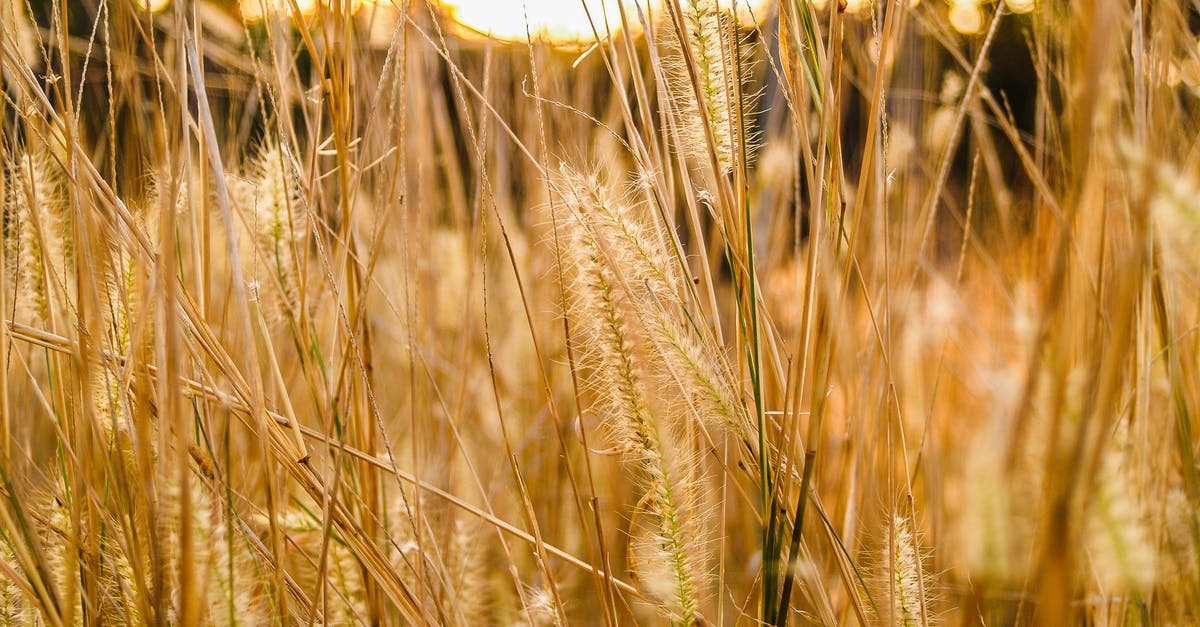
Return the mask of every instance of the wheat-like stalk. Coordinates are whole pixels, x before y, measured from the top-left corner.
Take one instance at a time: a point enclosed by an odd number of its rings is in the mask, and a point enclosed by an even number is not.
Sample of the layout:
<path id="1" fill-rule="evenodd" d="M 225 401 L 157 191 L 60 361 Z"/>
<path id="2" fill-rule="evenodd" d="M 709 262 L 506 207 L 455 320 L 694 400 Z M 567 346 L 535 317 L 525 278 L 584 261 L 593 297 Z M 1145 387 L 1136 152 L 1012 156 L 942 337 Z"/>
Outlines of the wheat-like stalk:
<path id="1" fill-rule="evenodd" d="M 8 179 L 5 212 L 11 235 L 5 242 L 6 269 L 17 320 L 45 326 L 50 321 L 52 302 L 59 302 L 55 294 L 69 294 L 73 287 L 72 282 L 66 280 L 72 253 L 71 213 L 66 201 L 62 170 L 46 150 L 42 149 L 13 154 L 6 164 L 6 175 Z"/>
<path id="2" fill-rule="evenodd" d="M 668 389 L 676 389 L 706 425 L 718 434 L 727 430 L 738 438 L 747 438 L 747 419 L 734 391 L 733 379 L 723 362 L 703 339 L 698 321 L 685 306 L 685 284 L 680 277 L 680 265 L 669 251 L 669 236 L 652 221 L 639 216 L 639 208 L 595 175 L 584 175 L 563 165 L 560 182 L 570 188 L 563 192 L 576 221 L 603 254 L 601 260 L 619 280 L 618 288 L 623 292 L 648 339 L 647 350 L 651 351 L 655 374 Z"/>
<path id="3" fill-rule="evenodd" d="M 886 565 L 877 592 L 877 598 L 885 600 L 885 606 L 879 609 L 881 619 L 887 624 L 899 627 L 911 627 L 927 625 L 929 621 L 928 603 L 929 579 L 922 568 L 919 541 L 907 517 L 897 514 L 889 519 L 890 528 L 885 531 L 888 540 L 881 551 L 882 563 Z"/>
<path id="4" fill-rule="evenodd" d="M 715 0 L 681 0 L 683 38 L 671 22 L 665 25 L 663 38 L 670 99 L 678 118 L 679 130 L 675 137 L 680 150 L 697 163 L 708 163 L 711 158 L 705 127 L 711 134 L 718 168 L 721 173 L 729 173 L 741 156 L 743 138 L 750 136 L 749 129 L 740 128 L 748 99 L 739 89 L 745 81 L 745 67 L 740 74 L 737 66 L 738 58 L 747 56 L 740 39 L 743 35 L 736 29 L 730 28 L 732 13 L 721 8 Z"/>
<path id="5" fill-rule="evenodd" d="M 1096 478 L 1094 501 L 1089 512 L 1084 543 L 1089 557 L 1091 576 L 1098 580 L 1102 589 L 1109 594 L 1128 592 L 1144 593 L 1152 588 L 1157 574 L 1156 557 L 1151 533 L 1147 527 L 1145 508 L 1138 501 L 1136 484 L 1132 477 L 1124 447 L 1115 446 L 1102 453 L 1099 472 Z M 1123 439 L 1119 434 L 1115 439 L 1119 442 Z"/>
<path id="6" fill-rule="evenodd" d="M 301 254 L 307 238 L 308 224 L 299 195 L 299 188 L 291 169 L 291 161 L 278 143 L 266 143 L 250 162 L 241 177 L 229 176 L 231 196 L 242 214 L 245 240 L 239 244 L 242 249 L 243 275 L 247 279 L 252 296 L 259 298 L 268 320 L 280 320 L 299 314 L 302 274 L 300 266 Z"/>
<path id="7" fill-rule="evenodd" d="M 686 473 L 672 456 L 672 427 L 661 422 L 645 393 L 650 380 L 640 354 L 645 350 L 645 332 L 630 317 L 630 294 L 620 286 L 618 277 L 588 216 L 598 203 L 616 200 L 596 192 L 595 182 L 564 168 L 561 198 L 569 209 L 564 219 L 570 236 L 565 252 L 572 273 L 572 317 L 579 320 L 594 348 L 586 355 L 592 368 L 593 384 L 607 414 L 605 422 L 618 446 L 637 462 L 647 489 L 640 505 L 654 521 L 651 545 L 655 550 L 644 558 L 660 567 L 642 570 L 666 576 L 671 585 L 650 581 L 655 588 L 670 591 L 661 596 L 670 619 L 691 624 L 700 611 L 694 562 L 688 505 L 684 502 Z M 651 273 L 661 279 L 667 275 L 665 271 Z"/>

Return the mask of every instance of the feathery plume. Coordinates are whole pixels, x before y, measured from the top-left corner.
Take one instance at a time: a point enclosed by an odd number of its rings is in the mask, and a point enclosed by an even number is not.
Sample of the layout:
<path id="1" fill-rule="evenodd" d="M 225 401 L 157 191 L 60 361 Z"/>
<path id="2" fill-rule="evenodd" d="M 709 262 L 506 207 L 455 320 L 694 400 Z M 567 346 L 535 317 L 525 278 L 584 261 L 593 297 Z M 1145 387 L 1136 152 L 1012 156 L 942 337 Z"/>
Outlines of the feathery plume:
<path id="1" fill-rule="evenodd" d="M 270 143 L 262 147 L 241 178 L 231 176 L 230 192 L 244 219 L 243 241 L 239 243 L 245 253 L 242 258 L 244 276 L 264 306 L 268 319 L 283 319 L 298 313 L 301 281 L 300 254 L 307 239 L 307 224 L 299 193 L 299 186 L 292 172 L 288 157 L 278 143 Z"/>
<path id="2" fill-rule="evenodd" d="M 896 514 L 890 518 L 890 529 L 886 530 L 888 541 L 885 545 L 882 563 L 887 564 L 884 578 L 880 581 L 878 598 L 887 600 L 885 607 L 879 610 L 884 614 L 881 618 L 888 624 L 898 627 L 911 627 L 928 624 L 928 606 L 927 591 L 930 583 L 920 564 L 919 540 L 906 517 Z"/>
<path id="3" fill-rule="evenodd" d="M 70 297 L 74 282 L 64 280 L 71 258 L 71 213 L 66 201 L 62 171 L 45 150 L 17 153 L 5 166 L 8 180 L 5 207 L 7 234 L 5 244 L 5 265 L 12 291 L 10 303 L 15 301 L 16 318 L 20 321 L 33 324 L 49 322 L 52 301 L 57 302 L 54 294 L 61 291 Z"/>
<path id="4" fill-rule="evenodd" d="M 327 624 L 357 624 L 366 620 L 369 615 L 366 602 L 366 593 L 360 565 L 349 546 L 331 529 L 327 540 L 324 579 L 318 580 L 322 546 L 326 539 L 321 521 L 312 513 L 298 508 L 282 514 L 278 528 L 288 536 L 284 559 L 287 571 L 296 581 L 301 590 L 310 596 L 315 605 L 313 611 Z"/>
<path id="5" fill-rule="evenodd" d="M 1144 509 L 1138 501 L 1126 454 L 1121 449 L 1111 448 L 1103 453 L 1095 486 L 1094 500 L 1090 509 L 1086 526 L 1085 546 L 1090 559 L 1091 571 L 1106 595 L 1121 592 L 1148 592 L 1154 583 L 1157 567 L 1152 536 Z"/>
<path id="6" fill-rule="evenodd" d="M 639 218 L 633 205 L 594 175 L 583 175 L 563 165 L 560 181 L 566 203 L 579 227 L 594 244 L 598 252 L 597 262 L 607 267 L 642 325 L 649 340 L 646 348 L 658 358 L 649 361 L 666 366 L 654 373 L 668 389 L 676 389 L 710 430 L 727 430 L 740 437 L 745 437 L 746 419 L 723 361 L 704 342 L 694 321 L 688 314 L 682 297 L 684 284 L 680 276 L 679 264 L 669 252 L 669 236 L 660 228 Z"/>
<path id="7" fill-rule="evenodd" d="M 464 625 L 474 625 L 486 622 L 488 606 L 487 582 L 479 554 L 480 547 L 478 525 L 464 520 L 457 520 L 451 535 L 447 558 L 453 604 Z"/>
<path id="8" fill-rule="evenodd" d="M 573 312 L 594 349 L 583 357 L 591 367 L 592 384 L 607 411 L 606 425 L 612 432 L 617 445 L 637 462 L 648 490 L 638 508 L 652 519 L 652 547 L 645 562 L 653 565 L 642 572 L 660 573 L 669 585 L 655 585 L 663 608 L 672 621 L 693 624 L 698 613 L 696 565 L 691 555 L 694 518 L 684 499 L 686 470 L 676 465 L 671 444 L 674 434 L 659 420 L 645 392 L 649 383 L 640 353 L 646 345 L 644 333 L 630 317 L 630 292 L 620 287 L 620 278 L 607 256 L 602 233 L 590 222 L 598 206 L 611 198 L 598 192 L 596 177 L 583 177 L 564 167 L 562 186 L 564 202 L 570 209 L 565 220 L 569 241 L 563 252 L 575 278 L 572 288 Z"/>
<path id="9" fill-rule="evenodd" d="M 0 0 L 0 24 L 5 24 L 6 35 L 11 35 L 14 46 L 12 50 L 18 61 L 28 67 L 36 67 L 38 63 L 38 42 L 34 29 L 34 25 L 26 10 L 26 2 L 22 0 Z M 16 76 L 11 66 L 0 56 L 0 73 L 3 77 L 5 85 L 18 86 L 21 82 Z M 7 37 L 0 37 L 0 41 L 5 45 Z M 22 89 L 16 89 L 17 93 L 22 93 Z"/>
<path id="10" fill-rule="evenodd" d="M 684 33 L 700 95 L 698 100 L 689 65 L 677 29 L 669 22 L 663 37 L 666 49 L 664 60 L 668 70 L 668 90 L 679 121 L 679 148 L 697 162 L 705 163 L 710 160 L 705 124 L 711 131 L 720 173 L 729 173 L 742 150 L 742 137 L 749 137 L 737 126 L 748 103 L 738 101 L 738 76 L 737 59 L 747 57 L 740 41 L 741 35 L 730 27 L 731 17 L 728 12 L 720 9 L 714 0 L 680 0 Z M 743 101 L 751 99 L 742 93 Z"/>

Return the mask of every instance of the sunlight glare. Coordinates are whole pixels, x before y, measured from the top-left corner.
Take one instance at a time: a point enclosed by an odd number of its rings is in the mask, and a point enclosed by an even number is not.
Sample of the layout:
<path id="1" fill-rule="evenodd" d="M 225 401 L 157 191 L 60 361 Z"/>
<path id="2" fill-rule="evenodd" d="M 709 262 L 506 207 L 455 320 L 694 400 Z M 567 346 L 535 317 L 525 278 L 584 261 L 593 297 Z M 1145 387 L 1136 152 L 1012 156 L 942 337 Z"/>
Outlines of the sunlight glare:
<path id="1" fill-rule="evenodd" d="M 255 22 L 260 21 L 268 14 L 281 12 L 292 13 L 293 9 L 292 0 L 241 0 L 239 5 L 242 18 L 248 22 Z M 318 0 L 295 0 L 295 6 L 299 8 L 301 15 L 311 15 L 315 13 L 318 7 Z"/>
<path id="2" fill-rule="evenodd" d="M 568 0 L 443 0 L 442 4 L 457 23 L 475 32 L 505 41 L 526 41 L 526 15 L 528 15 L 528 32 L 530 36 L 558 45 L 587 45 L 595 41 L 591 23 L 602 38 L 605 34 L 605 14 L 612 31 L 618 31 L 620 26 L 619 0 L 587 0 L 587 11 L 580 2 Z M 629 20 L 636 20 L 636 9 L 633 2 L 626 0 L 625 5 Z M 591 22 L 587 19 L 590 11 Z"/>
<path id="3" fill-rule="evenodd" d="M 526 19 L 528 15 L 528 36 L 559 46 L 588 46 L 595 42 L 595 32 L 604 37 L 606 33 L 605 14 L 608 27 L 615 33 L 621 30 L 619 7 L 624 4 L 627 18 L 636 32 L 641 30 L 638 7 L 647 15 L 665 15 L 662 0 L 586 0 L 587 12 L 580 0 L 442 0 L 441 4 L 455 22 L 473 32 L 503 41 L 523 42 L 527 39 Z M 760 23 L 768 17 L 770 0 L 737 0 L 739 20 L 748 25 L 752 17 Z M 732 6 L 732 0 L 718 0 L 719 6 L 726 10 Z"/>

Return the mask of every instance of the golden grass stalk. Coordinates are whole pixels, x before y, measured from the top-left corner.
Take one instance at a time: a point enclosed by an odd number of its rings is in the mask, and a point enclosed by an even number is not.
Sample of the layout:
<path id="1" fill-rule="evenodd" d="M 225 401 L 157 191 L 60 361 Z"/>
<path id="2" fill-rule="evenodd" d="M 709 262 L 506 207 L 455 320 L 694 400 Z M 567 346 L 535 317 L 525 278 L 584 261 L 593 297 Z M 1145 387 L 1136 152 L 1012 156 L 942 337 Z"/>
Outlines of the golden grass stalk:
<path id="1" fill-rule="evenodd" d="M 603 261 L 611 268 L 649 340 L 647 348 L 656 378 L 668 389 L 679 390 L 682 397 L 706 426 L 718 434 L 727 431 L 740 438 L 748 438 L 747 419 L 734 391 L 733 379 L 724 362 L 703 338 L 698 320 L 689 313 L 685 303 L 685 286 L 677 259 L 669 252 L 669 236 L 654 222 L 643 217 L 648 213 L 594 175 L 583 175 L 564 167 L 560 182 L 570 188 L 562 192 L 578 221 L 604 251 Z"/>
<path id="2" fill-rule="evenodd" d="M 291 164 L 278 143 L 268 143 L 261 148 L 246 167 L 241 177 L 230 177 L 231 198 L 242 214 L 245 240 L 241 244 L 245 254 L 241 255 L 244 276 L 248 282 L 252 295 L 260 300 L 268 320 L 281 320 L 298 314 L 301 274 L 300 261 L 308 233 L 308 225 L 299 196 L 299 189 L 291 170 Z"/>
<path id="3" fill-rule="evenodd" d="M 5 203 L 6 221 L 13 236 L 6 238 L 5 245 L 6 270 L 11 291 L 9 296 L 18 320 L 37 325 L 48 325 L 57 294 L 68 294 L 74 289 L 73 281 L 67 280 L 72 248 L 71 211 L 66 201 L 63 172 L 54 159 L 44 148 L 13 154 L 6 164 L 7 185 Z"/>
<path id="4" fill-rule="evenodd" d="M 616 199 L 601 191 L 596 177 L 584 177 L 564 167 L 560 196 L 569 209 L 565 221 L 570 238 L 563 254 L 570 266 L 572 306 L 571 317 L 577 320 L 591 344 L 591 350 L 584 355 L 584 362 L 590 366 L 591 384 L 605 412 L 605 426 L 611 431 L 614 443 L 636 462 L 647 490 L 637 508 L 653 520 L 639 567 L 670 620 L 687 624 L 694 622 L 699 613 L 694 530 L 696 523 L 694 505 L 685 501 L 689 495 L 687 462 L 678 456 L 675 430 L 678 426 L 663 423 L 646 394 L 652 379 L 644 363 L 647 338 L 631 310 L 630 291 L 621 287 L 617 267 L 622 257 L 610 258 L 605 245 L 607 241 L 590 222 L 598 205 L 610 205 L 601 211 L 621 213 L 611 205 Z M 669 285 L 667 267 L 656 267 L 649 255 L 637 255 L 632 267 L 650 271 L 645 280 Z"/>
<path id="5" fill-rule="evenodd" d="M 883 600 L 879 618 L 886 624 L 898 627 L 911 627 L 929 625 L 928 596 L 929 579 L 922 567 L 919 540 L 907 517 L 898 514 L 892 516 L 889 521 L 890 526 L 886 531 L 888 541 L 883 547 L 881 563 L 887 565 L 876 593 L 876 600 Z"/>
<path id="6" fill-rule="evenodd" d="M 738 126 L 744 124 L 740 113 L 749 107 L 742 107 L 740 85 L 735 85 L 735 81 L 745 81 L 736 69 L 737 55 L 745 56 L 743 50 L 734 51 L 742 45 L 738 29 L 731 27 L 732 14 L 713 0 L 680 0 L 684 31 L 682 40 L 677 30 L 668 20 L 662 39 L 665 48 L 664 63 L 668 71 L 668 89 L 679 125 L 675 140 L 679 149 L 696 163 L 708 163 L 711 158 L 705 126 L 711 131 L 719 172 L 728 174 L 742 154 L 742 138 L 750 135 Z"/>
<path id="7" fill-rule="evenodd" d="M 82 538 L 91 532 L 102 535 L 101 554 L 89 563 L 99 564 L 100 571 L 83 573 L 100 586 L 100 607 L 88 608 L 104 624 L 142 624 L 153 621 L 154 596 L 173 591 L 167 605 L 168 614 L 160 619 L 176 622 L 182 595 L 201 595 L 204 621 L 210 624 L 255 623 L 266 617 L 265 599 L 261 597 L 261 565 L 253 558 L 244 538 L 226 526 L 223 506 L 198 476 L 190 477 L 186 487 L 193 492 L 192 523 L 196 532 L 192 546 L 186 549 L 177 543 L 181 494 L 176 485 L 164 482 L 154 519 L 141 505 L 125 512 L 115 501 L 105 510 L 100 529 L 72 526 L 62 486 L 53 484 L 33 494 L 38 505 L 33 509 L 37 537 L 42 546 L 49 571 L 51 588 L 58 591 L 59 601 L 75 605 L 74 617 L 83 618 L 81 597 L 62 598 L 69 579 L 79 577 L 80 573 L 67 570 L 70 554 L 89 550 Z M 41 624 L 45 617 L 27 593 L 7 580 L 3 593 L 7 614 L 20 617 L 19 624 Z M 189 551 L 202 574 L 195 589 L 181 590 L 176 579 L 184 550 Z M 153 523 L 164 540 L 165 553 L 154 557 L 147 543 L 147 529 Z M 162 589 L 145 578 L 155 564 L 152 560 L 160 560 L 159 566 L 170 579 Z M 115 445 L 119 455 L 129 455 L 128 443 Z"/>

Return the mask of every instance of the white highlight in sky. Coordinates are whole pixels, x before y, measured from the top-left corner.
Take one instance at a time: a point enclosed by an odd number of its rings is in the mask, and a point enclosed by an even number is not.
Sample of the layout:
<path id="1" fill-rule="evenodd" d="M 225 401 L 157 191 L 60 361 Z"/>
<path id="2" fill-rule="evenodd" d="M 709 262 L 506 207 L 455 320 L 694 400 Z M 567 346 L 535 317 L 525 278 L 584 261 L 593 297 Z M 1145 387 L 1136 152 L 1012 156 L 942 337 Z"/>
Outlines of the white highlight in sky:
<path id="1" fill-rule="evenodd" d="M 624 6 L 626 17 L 633 31 L 640 32 L 642 28 L 638 11 L 639 7 L 647 20 L 660 19 L 666 15 L 663 0 L 586 0 L 586 12 L 581 0 L 442 0 L 441 3 L 455 21 L 471 30 L 506 41 L 525 41 L 527 37 L 526 24 L 528 17 L 528 33 L 533 39 L 547 41 L 554 44 L 587 46 L 595 43 L 597 34 L 601 39 L 606 38 L 609 28 L 615 33 L 621 30 L 620 5 Z M 759 22 L 767 17 L 770 0 L 737 0 L 740 20 L 749 26 L 751 14 Z M 733 4 L 732 0 L 716 0 L 722 9 L 730 9 Z"/>
<path id="2" fill-rule="evenodd" d="M 526 38 L 526 16 L 528 17 L 529 33 L 532 37 L 562 44 L 587 44 L 596 41 L 591 24 L 602 39 L 607 33 L 605 19 L 607 14 L 608 27 L 615 31 L 620 30 L 621 20 L 619 9 L 620 0 L 586 0 L 586 6 L 577 0 L 443 0 L 442 4 L 456 22 L 472 30 L 503 40 L 523 42 Z M 624 0 L 627 19 L 637 23 L 637 8 L 632 0 Z"/>

